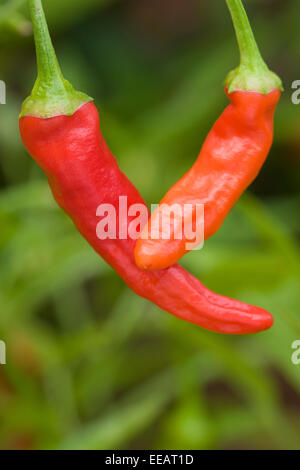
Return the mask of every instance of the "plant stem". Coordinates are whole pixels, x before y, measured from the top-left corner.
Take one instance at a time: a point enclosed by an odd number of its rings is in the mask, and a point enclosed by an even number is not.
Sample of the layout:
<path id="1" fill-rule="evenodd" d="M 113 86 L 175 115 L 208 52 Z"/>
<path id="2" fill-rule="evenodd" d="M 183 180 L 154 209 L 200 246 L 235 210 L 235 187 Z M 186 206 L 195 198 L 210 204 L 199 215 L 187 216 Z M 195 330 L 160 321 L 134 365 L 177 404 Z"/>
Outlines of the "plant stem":
<path id="1" fill-rule="evenodd" d="M 237 90 L 258 92 L 266 94 L 275 89 L 282 90 L 281 80 L 272 72 L 268 68 L 261 55 L 246 13 L 241 0 L 226 0 L 233 22 L 236 34 L 240 52 L 240 66 L 229 74 L 225 83 L 230 93 Z"/>
<path id="2" fill-rule="evenodd" d="M 266 66 L 263 60 L 258 47 L 250 24 L 245 10 L 241 1 L 242 0 L 226 0 L 233 22 L 236 34 L 240 52 L 241 64 L 247 67 L 255 68 L 256 65 L 262 65 Z"/>
<path id="3" fill-rule="evenodd" d="M 33 26 L 36 49 L 38 72 L 38 82 L 43 83 L 44 86 L 53 86 L 54 84 L 64 89 L 63 81 L 64 81 L 63 77 L 53 46 L 45 16 L 41 1 L 42 0 L 29 0 L 29 4 Z"/>
<path id="4" fill-rule="evenodd" d="M 33 26 L 36 49 L 38 74 L 31 96 L 24 101 L 20 117 L 29 115 L 44 118 L 49 118 L 60 115 L 72 115 L 84 104 L 93 100 L 83 93 L 76 91 L 71 84 L 64 78 L 60 68 L 50 36 L 41 0 L 28 0 Z"/>

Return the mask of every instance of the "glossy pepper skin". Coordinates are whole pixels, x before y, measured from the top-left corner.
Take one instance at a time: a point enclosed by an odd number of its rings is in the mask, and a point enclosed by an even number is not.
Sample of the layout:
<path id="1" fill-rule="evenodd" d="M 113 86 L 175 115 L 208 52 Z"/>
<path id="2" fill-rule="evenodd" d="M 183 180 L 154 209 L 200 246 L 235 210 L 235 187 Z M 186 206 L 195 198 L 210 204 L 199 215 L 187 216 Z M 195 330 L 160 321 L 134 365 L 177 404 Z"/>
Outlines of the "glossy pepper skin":
<path id="1" fill-rule="evenodd" d="M 268 69 L 261 56 L 254 38 L 246 13 L 240 0 L 226 0 L 232 17 L 239 45 L 241 58 L 240 66 L 229 74 L 226 81 L 225 90 L 231 103 L 212 128 L 194 165 L 168 192 L 144 228 L 135 248 L 136 265 L 143 269 L 151 270 L 164 269 L 174 264 L 190 250 L 190 246 L 202 236 L 188 241 L 183 234 L 190 232 L 189 227 L 196 228 L 196 204 L 204 204 L 204 239 L 208 239 L 219 229 L 229 212 L 240 197 L 257 176 L 270 150 L 273 139 L 273 121 L 275 109 L 280 97 L 282 87 L 280 79 Z M 166 206 L 171 207 L 177 205 L 183 210 L 190 204 L 193 208 L 188 222 L 177 214 L 168 224 L 169 234 L 161 222 Z M 183 236 L 176 236 L 181 232 Z"/>
<path id="2" fill-rule="evenodd" d="M 128 238 L 124 240 L 99 240 L 96 234 L 96 229 L 99 219 L 96 215 L 97 207 L 102 203 L 111 203 L 118 212 L 118 196 L 128 196 L 128 204 L 145 204 L 136 189 L 119 169 L 115 159 L 108 148 L 100 131 L 98 111 L 92 102 L 83 105 L 71 116 L 58 116 L 46 119 L 30 116 L 20 117 L 20 130 L 22 139 L 26 148 L 46 174 L 55 199 L 60 206 L 71 218 L 79 231 L 90 244 L 116 271 L 133 291 L 156 304 L 163 309 L 182 319 L 212 331 L 229 334 L 244 334 L 257 332 L 271 327 L 273 322 L 271 315 L 264 310 L 215 294 L 202 285 L 202 283 L 178 265 L 162 271 L 148 272 L 139 269 L 135 264 L 134 255 L 135 240 Z"/>
<path id="3" fill-rule="evenodd" d="M 193 204 L 192 223 L 196 224 L 196 204 L 204 204 L 204 238 L 207 239 L 216 233 L 232 208 L 245 190 L 255 179 L 267 157 L 273 141 L 273 119 L 276 106 L 280 97 L 280 92 L 277 88 L 266 95 L 260 93 L 239 91 L 227 94 L 231 102 L 212 128 L 194 165 L 169 191 L 159 205 L 166 205 L 171 206 L 178 203 L 181 207 L 188 204 Z M 153 214 L 149 223 L 144 229 L 142 237 L 137 241 L 135 252 L 136 263 L 141 268 L 152 270 L 164 269 L 174 264 L 189 251 L 185 248 L 189 242 L 184 236 L 180 240 L 174 239 L 174 228 L 178 224 L 184 225 L 181 219 L 171 225 L 171 237 L 167 240 L 162 238 L 162 231 L 157 239 L 151 239 L 151 232 L 159 233 L 161 225 L 162 209 L 158 208 Z"/>
<path id="4" fill-rule="evenodd" d="M 46 174 L 54 197 L 60 206 L 70 217 L 87 242 L 111 265 L 133 291 L 174 315 L 182 319 L 212 331 L 229 334 L 244 334 L 257 332 L 270 328 L 273 323 L 272 316 L 264 310 L 216 294 L 207 289 L 194 277 L 178 265 L 162 271 L 148 272 L 139 269 L 135 264 L 134 255 L 135 240 L 128 235 L 127 238 L 99 239 L 97 235 L 97 227 L 99 220 L 97 209 L 102 204 L 111 204 L 115 209 L 118 221 L 119 211 L 119 198 L 126 195 L 128 206 L 139 204 L 145 205 L 137 190 L 120 170 L 114 157 L 108 148 L 100 130 L 98 111 L 89 97 L 74 90 L 71 84 L 64 79 L 61 73 L 51 41 L 42 7 L 41 0 L 29 0 L 30 9 L 34 28 L 38 66 L 38 76 L 31 96 L 25 100 L 20 116 L 20 131 L 25 147 Z M 127 232 L 132 218 L 128 217 Z"/>

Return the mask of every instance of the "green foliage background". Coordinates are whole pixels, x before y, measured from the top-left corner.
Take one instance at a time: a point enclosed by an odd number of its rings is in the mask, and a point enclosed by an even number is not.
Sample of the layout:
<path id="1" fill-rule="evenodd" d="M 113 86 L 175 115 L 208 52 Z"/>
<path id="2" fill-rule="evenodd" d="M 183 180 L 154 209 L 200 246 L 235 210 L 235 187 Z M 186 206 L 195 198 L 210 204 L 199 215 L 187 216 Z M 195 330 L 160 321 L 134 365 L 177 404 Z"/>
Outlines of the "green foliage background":
<path id="1" fill-rule="evenodd" d="M 0 337 L 7 345 L 7 365 L 0 366 L 0 448 L 5 449 L 264 449 L 300 449 L 300 366 L 291 364 L 292 342 L 300 338 L 300 262 L 299 247 L 300 107 L 291 103 L 292 82 L 299 78 L 299 27 L 300 5 L 298 0 L 245 0 L 258 42 L 271 67 L 283 77 L 285 89 L 276 117 L 274 146 L 260 176 L 232 212 L 220 232 L 205 244 L 204 250 L 187 255 L 183 264 L 213 290 L 268 309 L 275 316 L 275 325 L 270 331 L 247 337 L 227 337 L 210 333 L 176 319 L 134 295 L 76 232 L 72 224 L 53 202 L 44 176 L 24 150 L 18 132 L 18 113 L 23 99 L 30 93 L 36 74 L 35 56 L 26 4 L 23 0 L 1 0 L 0 5 L 0 78 L 7 83 L 7 104 L 0 107 Z M 101 113 L 102 130 L 121 167 L 133 181 L 149 203 L 155 203 L 193 162 L 211 125 L 226 105 L 222 82 L 228 72 L 237 65 L 238 55 L 231 22 L 224 0 L 43 0 L 57 51 L 65 75 L 77 88 L 94 96 Z"/>

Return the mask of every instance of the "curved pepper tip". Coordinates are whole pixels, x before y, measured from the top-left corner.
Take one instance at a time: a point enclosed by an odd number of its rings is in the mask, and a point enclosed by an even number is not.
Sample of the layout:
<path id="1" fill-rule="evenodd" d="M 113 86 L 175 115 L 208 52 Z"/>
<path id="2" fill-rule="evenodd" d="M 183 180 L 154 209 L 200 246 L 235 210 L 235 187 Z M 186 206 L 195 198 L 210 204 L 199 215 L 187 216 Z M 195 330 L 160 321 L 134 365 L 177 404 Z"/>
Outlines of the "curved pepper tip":
<path id="1" fill-rule="evenodd" d="M 264 321 L 262 321 L 261 327 L 260 331 L 265 331 L 271 328 L 274 324 L 274 319 L 272 315 L 268 312 L 266 310 Z"/>
<path id="2" fill-rule="evenodd" d="M 134 252 L 135 262 L 138 268 L 145 270 L 153 271 L 166 269 L 177 263 L 178 259 L 176 251 L 173 255 L 169 252 L 164 255 L 159 251 L 156 255 L 154 251 L 157 246 L 150 240 L 146 244 L 144 240 L 138 239 L 136 245 Z"/>
<path id="3" fill-rule="evenodd" d="M 254 313 L 253 319 L 253 323 L 251 327 L 251 322 L 249 322 L 249 328 L 253 327 L 252 333 L 257 333 L 268 330 L 272 327 L 274 323 L 274 319 L 272 315 L 267 311 L 258 307 L 251 307 L 256 310 L 258 311 Z M 251 331 L 248 332 L 251 333 Z"/>
<path id="4" fill-rule="evenodd" d="M 227 319 L 230 320 L 227 324 L 224 323 L 220 329 L 220 325 L 214 325 L 213 328 L 207 328 L 216 332 L 229 335 L 246 335 L 259 333 L 270 329 L 274 325 L 274 320 L 271 314 L 266 310 L 250 305 L 240 303 L 240 312 L 236 312 L 236 305 L 231 308 L 233 309 L 227 307 Z M 246 305 L 248 309 L 248 312 L 242 311 Z"/>
<path id="5" fill-rule="evenodd" d="M 148 256 L 143 253 L 143 248 L 142 248 L 139 243 L 139 246 L 135 248 L 134 254 L 135 260 L 135 262 L 138 268 L 142 270 L 153 270 L 153 266 L 152 257 Z"/>

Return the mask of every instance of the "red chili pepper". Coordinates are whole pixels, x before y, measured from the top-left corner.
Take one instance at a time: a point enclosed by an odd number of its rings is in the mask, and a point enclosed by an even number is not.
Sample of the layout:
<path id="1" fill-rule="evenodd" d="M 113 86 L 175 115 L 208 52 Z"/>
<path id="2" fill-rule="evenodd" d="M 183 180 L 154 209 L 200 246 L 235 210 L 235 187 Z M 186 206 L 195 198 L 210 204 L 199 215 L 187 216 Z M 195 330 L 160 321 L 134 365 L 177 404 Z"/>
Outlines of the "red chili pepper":
<path id="1" fill-rule="evenodd" d="M 240 0 L 227 0 L 235 27 L 240 49 L 241 63 L 237 69 L 230 73 L 226 81 L 225 89 L 231 103 L 214 125 L 207 138 L 197 160 L 189 172 L 184 175 L 168 192 L 144 229 L 136 245 L 135 254 L 136 263 L 141 268 L 152 270 L 163 269 L 173 265 L 191 249 L 186 244 L 197 239 L 187 240 L 184 232 L 196 226 L 196 204 L 204 204 L 204 239 L 209 238 L 219 229 L 229 212 L 245 190 L 257 176 L 270 150 L 273 139 L 273 119 L 276 105 L 280 97 L 281 81 L 274 73 L 270 72 L 260 55 L 246 13 Z M 170 208 L 176 205 L 182 208 L 166 227 L 162 222 L 166 207 Z M 189 203 L 193 207 L 189 222 L 182 218 L 183 210 Z M 181 232 L 183 236 L 175 236 L 179 226 Z"/>
<path id="2" fill-rule="evenodd" d="M 272 326 L 273 320 L 270 314 L 264 310 L 215 294 L 206 288 L 195 278 L 178 265 L 163 271 L 147 272 L 138 268 L 135 263 L 134 256 L 135 241 L 129 236 L 125 239 L 111 239 L 101 240 L 97 237 L 96 228 L 99 221 L 95 213 L 100 204 L 111 204 L 119 214 L 119 196 L 128 196 L 128 206 L 135 204 L 145 204 L 138 192 L 118 167 L 115 159 L 108 148 L 100 131 L 98 111 L 88 96 L 75 92 L 70 84 L 63 79 L 50 38 L 40 0 L 29 0 L 34 28 L 38 60 L 38 78 L 31 96 L 24 103 L 20 118 L 20 132 L 26 148 L 46 174 L 55 199 L 61 207 L 71 218 L 80 232 L 90 244 L 117 272 L 137 294 L 148 299 L 163 309 L 182 319 L 216 332 L 231 334 L 245 334 L 261 331 Z M 128 223 L 133 219 L 128 216 Z"/>

